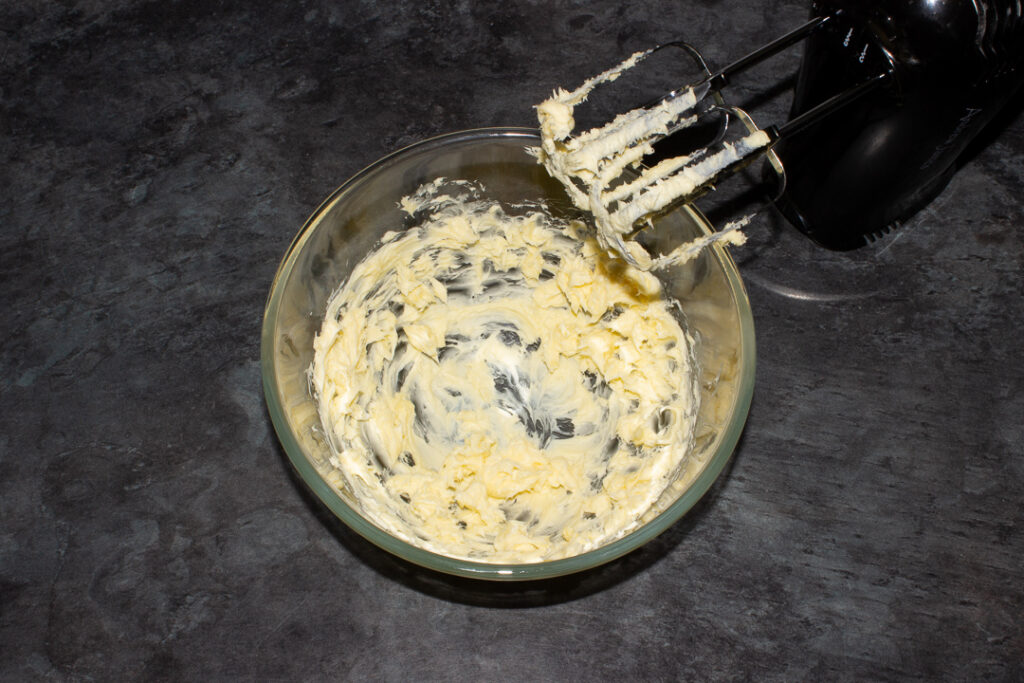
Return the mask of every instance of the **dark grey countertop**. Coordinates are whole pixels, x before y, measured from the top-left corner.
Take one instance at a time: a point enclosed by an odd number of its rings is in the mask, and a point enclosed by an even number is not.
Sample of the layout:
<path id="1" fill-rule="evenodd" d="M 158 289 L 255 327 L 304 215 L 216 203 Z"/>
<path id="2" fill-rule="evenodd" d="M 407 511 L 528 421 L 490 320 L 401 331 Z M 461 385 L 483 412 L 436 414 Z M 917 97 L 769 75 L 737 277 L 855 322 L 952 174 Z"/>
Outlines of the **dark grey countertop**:
<path id="1" fill-rule="evenodd" d="M 263 305 L 277 264 L 306 216 L 343 180 L 391 150 L 439 133 L 480 126 L 533 124 L 532 106 L 558 85 L 570 86 L 639 48 L 685 36 L 718 65 L 805 19 L 806 4 L 797 0 L 682 0 L 678 2 L 234 2 L 102 2 L 5 4 L 0 9 L 0 229 L 3 290 L 0 419 L 0 680 L 453 680 L 705 680 L 1024 679 L 1024 370 L 1020 361 L 1024 314 L 1024 119 L 1021 100 L 938 198 L 900 230 L 860 251 L 839 254 L 820 250 L 768 212 L 754 220 L 749 244 L 733 251 L 749 290 L 758 332 L 757 388 L 746 429 L 729 469 L 695 510 L 655 542 L 615 563 L 583 575 L 530 585 L 479 584 L 435 575 L 393 559 L 342 528 L 293 474 L 268 420 L 259 377 L 259 335 Z M 766 113 L 784 111 L 800 54 L 789 52 L 734 89 L 738 99 L 760 97 Z"/>

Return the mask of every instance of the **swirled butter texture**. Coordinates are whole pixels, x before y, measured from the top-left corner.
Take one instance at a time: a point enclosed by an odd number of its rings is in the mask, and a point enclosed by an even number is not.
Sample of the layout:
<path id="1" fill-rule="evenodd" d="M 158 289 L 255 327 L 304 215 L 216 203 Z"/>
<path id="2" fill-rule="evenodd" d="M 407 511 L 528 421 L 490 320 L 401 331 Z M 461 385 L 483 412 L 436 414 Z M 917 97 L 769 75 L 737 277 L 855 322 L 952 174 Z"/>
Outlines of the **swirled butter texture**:
<path id="1" fill-rule="evenodd" d="M 332 296 L 316 344 L 311 381 L 334 454 L 331 461 L 372 522 L 418 547 L 453 557 L 493 563 L 528 563 L 572 556 L 605 544 L 629 532 L 675 478 L 692 444 L 698 396 L 692 357 L 692 342 L 655 277 L 609 257 L 581 223 L 557 220 L 540 207 L 505 207 L 484 198 L 482 187 L 438 179 L 402 203 L 415 218 L 413 227 L 388 234 Z"/>

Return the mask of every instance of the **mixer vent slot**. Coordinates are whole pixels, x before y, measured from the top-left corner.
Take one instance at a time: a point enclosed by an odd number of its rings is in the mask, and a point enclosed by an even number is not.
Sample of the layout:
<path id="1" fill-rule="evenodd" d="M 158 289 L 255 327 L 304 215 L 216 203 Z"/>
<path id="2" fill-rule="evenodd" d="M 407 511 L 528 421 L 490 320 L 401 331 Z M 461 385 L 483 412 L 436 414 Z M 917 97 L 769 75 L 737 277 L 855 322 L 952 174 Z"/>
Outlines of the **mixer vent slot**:
<path id="1" fill-rule="evenodd" d="M 1016 53 L 1019 57 L 1021 53 L 1021 41 L 1015 40 L 1024 24 L 1024 5 L 1021 0 L 975 0 L 974 4 L 979 18 L 977 41 L 978 47 L 986 57 L 999 61 Z"/>

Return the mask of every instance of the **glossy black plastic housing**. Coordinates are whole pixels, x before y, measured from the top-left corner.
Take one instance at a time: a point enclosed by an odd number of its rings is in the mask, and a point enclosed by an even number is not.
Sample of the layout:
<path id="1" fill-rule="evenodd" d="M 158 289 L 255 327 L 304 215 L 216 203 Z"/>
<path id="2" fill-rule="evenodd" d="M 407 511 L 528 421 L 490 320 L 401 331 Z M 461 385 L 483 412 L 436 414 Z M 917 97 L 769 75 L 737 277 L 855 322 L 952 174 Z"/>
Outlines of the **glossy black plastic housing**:
<path id="1" fill-rule="evenodd" d="M 823 246 L 839 250 L 856 248 L 913 215 L 943 189 L 955 170 L 957 158 L 1011 96 L 1024 78 L 1024 19 L 1020 4 L 1014 0 L 815 0 L 811 15 L 831 17 L 807 39 L 791 119 L 826 99 L 881 73 L 892 72 L 886 87 L 877 89 L 813 126 L 782 140 L 775 149 L 785 169 L 786 187 L 777 205 L 796 227 Z"/>

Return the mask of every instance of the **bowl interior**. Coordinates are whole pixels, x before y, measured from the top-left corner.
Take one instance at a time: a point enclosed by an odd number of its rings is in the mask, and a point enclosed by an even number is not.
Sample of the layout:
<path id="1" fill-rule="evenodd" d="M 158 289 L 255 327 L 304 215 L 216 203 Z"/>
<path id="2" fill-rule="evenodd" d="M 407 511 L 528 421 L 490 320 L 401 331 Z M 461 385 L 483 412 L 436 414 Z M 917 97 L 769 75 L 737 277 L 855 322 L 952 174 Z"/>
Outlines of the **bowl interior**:
<path id="1" fill-rule="evenodd" d="M 705 493 L 731 456 L 745 420 L 752 394 L 754 374 L 754 332 L 749 303 L 733 260 L 717 245 L 692 261 L 660 274 L 668 295 L 679 301 L 688 328 L 695 340 L 702 389 L 695 447 L 685 469 L 633 532 L 598 549 L 571 558 L 531 564 L 490 564 L 455 559 L 422 550 L 384 532 L 359 515 L 359 505 L 328 462 L 329 450 L 307 379 L 313 347 L 329 297 L 386 231 L 400 229 L 406 219 L 398 203 L 424 183 L 439 177 L 481 181 L 490 197 L 509 204 L 525 201 L 545 201 L 554 213 L 573 211 L 563 190 L 524 149 L 540 143 L 536 133 L 527 129 L 483 129 L 450 134 L 422 142 L 395 153 L 364 169 L 333 193 L 308 220 L 287 251 L 271 287 L 262 330 L 261 364 L 266 400 L 279 439 L 300 476 L 329 509 L 364 538 L 390 552 L 425 567 L 457 575 L 489 579 L 539 579 L 572 573 L 607 562 L 649 541 L 683 515 Z M 652 252 L 666 251 L 683 241 L 709 231 L 708 223 L 693 208 L 684 207 L 661 218 L 644 236 Z"/>

